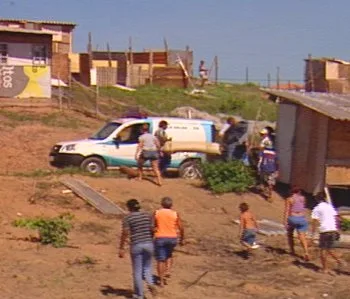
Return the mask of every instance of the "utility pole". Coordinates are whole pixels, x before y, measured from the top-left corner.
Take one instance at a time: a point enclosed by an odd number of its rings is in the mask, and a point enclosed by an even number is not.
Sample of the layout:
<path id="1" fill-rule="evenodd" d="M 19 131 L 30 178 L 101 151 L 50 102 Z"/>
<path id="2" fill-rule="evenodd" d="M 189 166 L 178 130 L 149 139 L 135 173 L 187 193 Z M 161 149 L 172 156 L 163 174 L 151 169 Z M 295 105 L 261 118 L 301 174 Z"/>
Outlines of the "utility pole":
<path id="1" fill-rule="evenodd" d="M 271 86 L 271 75 L 269 72 L 267 75 L 267 87 L 270 88 Z"/>
<path id="2" fill-rule="evenodd" d="M 245 83 L 248 84 L 249 82 L 249 69 L 250 68 L 246 67 L 245 72 Z"/>
<path id="3" fill-rule="evenodd" d="M 134 80 L 134 74 L 133 65 L 134 67 L 133 59 L 133 55 L 132 42 L 132 38 L 130 35 L 129 40 L 129 48 L 128 46 L 129 53 L 130 65 L 129 63 L 130 71 L 130 86 L 133 86 Z"/>
<path id="4" fill-rule="evenodd" d="M 276 81 L 277 89 L 280 89 L 280 67 L 277 67 L 276 77 Z"/>
<path id="5" fill-rule="evenodd" d="M 215 74 L 214 72 L 215 78 L 215 84 L 219 83 L 218 82 L 218 77 L 219 67 L 218 56 L 215 56 L 214 58 L 214 62 L 215 68 L 214 66 Z"/>

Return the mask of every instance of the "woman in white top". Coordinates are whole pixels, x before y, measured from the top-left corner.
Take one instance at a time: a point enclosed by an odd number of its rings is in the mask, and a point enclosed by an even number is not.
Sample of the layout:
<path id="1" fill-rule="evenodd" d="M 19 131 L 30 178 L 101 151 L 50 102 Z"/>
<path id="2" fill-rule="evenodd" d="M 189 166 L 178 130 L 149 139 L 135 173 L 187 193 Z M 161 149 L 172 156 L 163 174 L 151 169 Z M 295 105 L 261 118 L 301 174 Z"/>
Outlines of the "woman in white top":
<path id="1" fill-rule="evenodd" d="M 135 154 L 135 158 L 138 162 L 138 179 L 142 181 L 143 173 L 143 166 L 145 162 L 149 160 L 157 180 L 157 183 L 160 187 L 162 183 L 161 180 L 161 175 L 159 169 L 159 165 L 160 147 L 160 143 L 156 137 L 149 133 L 149 125 L 145 123 L 142 127 L 142 134 L 139 138 L 139 143 Z"/>

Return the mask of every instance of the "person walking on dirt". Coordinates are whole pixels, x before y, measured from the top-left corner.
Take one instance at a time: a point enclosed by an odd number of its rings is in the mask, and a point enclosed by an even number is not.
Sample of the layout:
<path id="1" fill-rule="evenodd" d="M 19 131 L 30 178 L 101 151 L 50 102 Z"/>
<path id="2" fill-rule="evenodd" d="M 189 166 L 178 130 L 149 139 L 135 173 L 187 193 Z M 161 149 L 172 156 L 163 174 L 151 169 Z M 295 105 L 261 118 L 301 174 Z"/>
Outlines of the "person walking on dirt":
<path id="1" fill-rule="evenodd" d="M 138 162 L 138 179 L 142 181 L 143 175 L 143 166 L 145 162 L 149 160 L 151 163 L 152 168 L 156 177 L 157 183 L 160 187 L 162 183 L 161 180 L 161 175 L 159 169 L 159 156 L 163 153 L 160 153 L 160 145 L 158 140 L 156 137 L 149 133 L 149 124 L 144 124 L 141 130 L 142 134 L 139 138 L 139 143 L 135 154 L 135 158 Z"/>
<path id="2" fill-rule="evenodd" d="M 199 76 L 201 80 L 201 85 L 199 85 L 203 88 L 205 84 L 208 79 L 208 70 L 205 66 L 205 61 L 203 60 L 201 60 L 199 66 Z"/>
<path id="3" fill-rule="evenodd" d="M 335 253 L 333 249 L 336 241 L 339 240 L 340 235 L 338 231 L 338 223 L 337 219 L 338 215 L 337 212 L 331 204 L 326 201 L 324 193 L 320 192 L 315 198 L 318 203 L 312 211 L 311 217 L 312 219 L 312 237 L 314 237 L 316 230 L 318 224 L 319 226 L 319 239 L 320 257 L 322 268 L 322 273 L 334 275 L 333 271 L 329 270 L 327 262 L 329 256 L 333 258 L 337 263 L 339 267 L 343 267 L 346 263 L 339 258 Z"/>
<path id="4" fill-rule="evenodd" d="M 130 249 L 130 253 L 132 262 L 132 266 L 134 289 L 134 294 L 133 298 L 138 299 L 144 299 L 143 278 L 144 278 L 152 295 L 156 295 L 156 288 L 154 284 L 152 272 L 152 258 L 154 253 L 153 234 L 154 227 L 151 214 L 141 211 L 139 202 L 135 199 L 129 199 L 126 204 L 129 212 L 129 214 L 124 217 L 122 224 L 122 231 L 119 250 L 119 257 L 124 259 L 125 253 L 125 245 L 129 236 L 131 242 Z"/>
<path id="5" fill-rule="evenodd" d="M 291 191 L 291 196 L 285 200 L 284 219 L 284 224 L 286 228 L 289 247 L 291 255 L 295 255 L 294 242 L 294 230 L 297 230 L 299 240 L 304 251 L 304 257 L 305 261 L 309 261 L 309 257 L 308 244 L 306 236 L 306 233 L 308 229 L 308 222 L 305 215 L 306 211 L 306 207 L 305 206 L 306 200 L 301 191 L 298 187 L 294 186 Z"/>
<path id="6" fill-rule="evenodd" d="M 260 177 L 260 182 L 262 190 L 263 196 L 265 196 L 267 201 L 272 202 L 272 193 L 273 189 L 276 184 L 276 180 L 278 176 L 278 163 L 276 153 L 273 149 L 263 149 L 260 154 L 260 157 L 258 165 L 258 170 Z"/>
<path id="7" fill-rule="evenodd" d="M 173 256 L 172 258 L 173 251 L 179 240 L 179 244 L 182 246 L 184 242 L 184 228 L 181 220 L 179 215 L 176 211 L 172 209 L 173 203 L 172 199 L 169 197 L 164 197 L 161 201 L 161 209 L 156 210 L 154 214 L 155 232 L 155 255 L 157 262 L 157 268 L 160 284 L 160 286 L 164 286 L 166 283 L 166 278 L 169 278 L 171 273 L 171 267 L 173 263 Z"/>
<path id="8" fill-rule="evenodd" d="M 239 205 L 239 209 L 241 213 L 240 215 L 239 236 L 240 241 L 243 246 L 247 249 L 248 254 L 252 249 L 256 249 L 260 247 L 256 242 L 256 234 L 258 230 L 258 225 L 256 219 L 256 217 L 250 212 L 249 207 L 247 203 L 242 203 Z"/>
<path id="9" fill-rule="evenodd" d="M 168 123 L 164 120 L 163 120 L 159 122 L 159 127 L 156 131 L 155 134 L 155 138 L 156 136 L 158 140 L 161 148 L 164 146 L 167 141 L 171 141 L 172 139 L 167 136 L 166 130 L 168 126 Z M 159 166 L 161 174 L 164 175 L 171 162 L 171 154 L 164 152 L 162 152 L 162 154 L 159 160 Z"/>

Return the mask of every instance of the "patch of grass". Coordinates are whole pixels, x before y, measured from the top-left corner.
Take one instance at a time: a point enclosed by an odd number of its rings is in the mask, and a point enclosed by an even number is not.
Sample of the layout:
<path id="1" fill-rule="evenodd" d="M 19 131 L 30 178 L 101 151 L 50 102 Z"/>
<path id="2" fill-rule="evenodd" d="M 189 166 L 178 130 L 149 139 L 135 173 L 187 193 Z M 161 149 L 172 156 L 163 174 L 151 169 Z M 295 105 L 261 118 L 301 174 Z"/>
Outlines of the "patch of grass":
<path id="1" fill-rule="evenodd" d="M 350 231 L 350 220 L 348 219 L 341 219 L 341 224 L 340 222 L 341 228 L 341 230 L 344 231 Z"/>
<path id="2" fill-rule="evenodd" d="M 97 264 L 97 259 L 94 258 L 89 256 L 82 256 L 84 257 L 74 259 L 73 261 L 69 260 L 68 259 L 67 264 L 71 266 L 78 265 L 84 265 L 90 267 L 96 264 Z"/>
<path id="3" fill-rule="evenodd" d="M 203 178 L 206 185 L 209 189 L 215 193 L 237 192 L 238 193 L 247 192 L 255 183 L 255 177 L 252 169 L 244 165 L 243 162 L 236 160 L 229 162 L 220 162 L 204 163 L 202 166 Z"/>
<path id="4" fill-rule="evenodd" d="M 39 239 L 42 244 L 52 244 L 55 248 L 63 247 L 67 244 L 68 238 L 68 234 L 72 227 L 71 221 L 74 215 L 68 214 L 62 214 L 57 217 L 51 218 L 43 218 L 39 217 L 35 218 L 27 218 L 15 220 L 12 224 L 16 227 L 22 227 L 39 231 Z"/>

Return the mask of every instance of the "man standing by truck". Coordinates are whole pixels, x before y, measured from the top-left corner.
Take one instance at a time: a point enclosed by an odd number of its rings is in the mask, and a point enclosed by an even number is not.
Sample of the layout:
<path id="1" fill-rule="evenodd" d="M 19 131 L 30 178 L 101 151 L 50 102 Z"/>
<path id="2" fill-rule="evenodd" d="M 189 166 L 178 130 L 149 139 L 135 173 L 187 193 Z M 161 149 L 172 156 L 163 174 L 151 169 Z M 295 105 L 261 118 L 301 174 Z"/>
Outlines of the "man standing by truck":
<path id="1" fill-rule="evenodd" d="M 167 141 L 171 141 L 171 138 L 168 137 L 166 131 L 168 124 L 165 120 L 163 120 L 159 122 L 159 127 L 155 133 L 155 137 L 158 139 L 161 148 L 164 146 Z M 171 154 L 165 152 L 161 152 L 159 163 L 159 168 L 162 175 L 164 176 L 165 173 L 171 162 Z"/>

